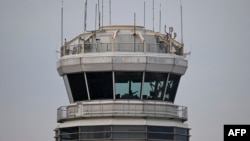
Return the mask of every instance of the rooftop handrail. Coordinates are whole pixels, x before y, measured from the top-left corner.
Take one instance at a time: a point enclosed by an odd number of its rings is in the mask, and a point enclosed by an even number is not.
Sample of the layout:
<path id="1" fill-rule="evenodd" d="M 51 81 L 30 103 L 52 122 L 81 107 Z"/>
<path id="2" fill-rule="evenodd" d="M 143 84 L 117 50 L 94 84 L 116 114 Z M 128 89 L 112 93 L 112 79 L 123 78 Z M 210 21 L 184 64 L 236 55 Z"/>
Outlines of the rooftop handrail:
<path id="1" fill-rule="evenodd" d="M 109 52 L 112 52 L 112 43 L 86 43 L 84 44 L 76 44 L 64 46 L 61 51 L 61 56 L 73 55 L 77 54 L 88 53 Z M 144 43 L 115 43 L 114 46 L 114 52 L 145 52 Z M 161 43 L 145 43 L 146 49 L 148 53 L 168 53 L 169 47 L 167 44 Z M 83 53 L 83 49 L 84 47 L 84 51 Z"/>

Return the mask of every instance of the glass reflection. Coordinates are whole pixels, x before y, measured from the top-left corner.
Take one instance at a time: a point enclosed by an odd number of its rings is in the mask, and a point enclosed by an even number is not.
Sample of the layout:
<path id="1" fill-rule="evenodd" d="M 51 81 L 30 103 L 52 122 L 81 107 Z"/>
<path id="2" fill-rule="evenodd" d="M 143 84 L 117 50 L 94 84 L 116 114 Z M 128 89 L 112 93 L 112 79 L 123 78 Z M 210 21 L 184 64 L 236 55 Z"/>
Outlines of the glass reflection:
<path id="1" fill-rule="evenodd" d="M 163 100 L 163 94 L 165 89 L 167 77 L 169 75 L 166 73 L 159 73 L 147 72 L 145 73 L 144 88 L 143 95 L 143 99 L 156 100 Z"/>
<path id="2" fill-rule="evenodd" d="M 142 79 L 143 73 L 141 72 L 115 72 L 115 85 L 116 95 L 116 99 L 140 99 L 141 88 L 142 84 Z"/>
<path id="3" fill-rule="evenodd" d="M 167 86 L 167 90 L 165 95 L 165 99 L 164 99 L 165 101 L 174 102 L 174 101 L 176 94 L 180 78 L 180 75 L 172 74 L 170 74 Z"/>

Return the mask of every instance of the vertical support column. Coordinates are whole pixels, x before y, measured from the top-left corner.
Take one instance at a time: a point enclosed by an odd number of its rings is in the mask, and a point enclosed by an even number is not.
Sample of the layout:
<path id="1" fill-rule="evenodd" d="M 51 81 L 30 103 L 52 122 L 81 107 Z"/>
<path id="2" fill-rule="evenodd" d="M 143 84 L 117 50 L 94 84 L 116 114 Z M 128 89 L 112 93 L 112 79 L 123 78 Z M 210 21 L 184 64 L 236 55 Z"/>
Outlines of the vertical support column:
<path id="1" fill-rule="evenodd" d="M 116 35 L 112 35 L 112 41 L 111 45 L 112 49 L 112 52 L 114 52 L 114 43 L 115 41 L 114 36 Z"/>
<path id="2" fill-rule="evenodd" d="M 165 87 L 163 95 L 163 99 L 162 99 L 164 102 L 166 92 L 167 90 L 168 82 L 170 75 L 170 73 L 168 73 L 168 77 L 167 78 Z"/>
<path id="3" fill-rule="evenodd" d="M 144 39 L 143 45 L 144 47 L 144 53 L 148 52 L 147 51 L 146 43 Z"/>
<path id="4" fill-rule="evenodd" d="M 113 94 L 113 100 L 116 100 L 116 96 L 115 91 L 116 93 L 115 82 L 115 74 L 113 70 L 112 73 L 112 80 Z"/>
<path id="5" fill-rule="evenodd" d="M 84 75 L 86 87 L 88 96 L 88 100 L 90 101 L 91 100 L 90 97 L 88 83 L 86 73 L 85 71 L 84 74 Z"/>
<path id="6" fill-rule="evenodd" d="M 169 47 L 169 51 L 172 55 L 173 52 L 172 51 L 172 38 L 170 37 L 169 43 L 170 43 Z"/>
<path id="7" fill-rule="evenodd" d="M 66 43 L 67 45 L 66 39 L 65 37 L 65 40 L 63 48 L 63 56 L 67 55 L 67 46 Z"/>
<path id="8" fill-rule="evenodd" d="M 142 83 L 141 92 L 140 96 L 141 94 L 141 100 L 143 100 L 144 87 L 145 75 L 145 70 L 143 73 Z"/>
<path id="9" fill-rule="evenodd" d="M 74 101 L 71 90 L 70 86 L 67 75 L 64 75 L 63 78 L 66 89 L 68 96 L 70 104 L 71 103 L 75 102 Z"/>
<path id="10" fill-rule="evenodd" d="M 112 52 L 115 52 L 115 41 L 117 34 L 119 31 L 120 30 L 116 30 L 112 35 L 111 39 L 112 37 L 112 43 L 111 44 L 112 48 Z"/>
<path id="11" fill-rule="evenodd" d="M 83 41 L 82 46 L 82 54 L 86 53 L 85 52 L 85 41 Z"/>

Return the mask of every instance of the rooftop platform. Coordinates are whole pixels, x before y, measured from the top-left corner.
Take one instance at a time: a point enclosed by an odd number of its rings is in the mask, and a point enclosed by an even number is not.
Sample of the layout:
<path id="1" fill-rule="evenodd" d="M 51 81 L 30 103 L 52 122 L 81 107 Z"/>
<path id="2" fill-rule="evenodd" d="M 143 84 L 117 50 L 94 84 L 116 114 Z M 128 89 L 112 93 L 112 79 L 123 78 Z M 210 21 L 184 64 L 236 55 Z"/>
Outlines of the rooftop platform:
<path id="1" fill-rule="evenodd" d="M 156 53 L 164 53 L 175 54 L 180 56 L 184 56 L 183 49 L 183 44 L 175 40 L 177 34 L 172 31 L 167 32 L 169 33 L 164 34 L 152 31 L 153 30 L 148 30 L 141 26 L 121 25 L 115 25 L 111 26 L 104 26 L 97 30 L 91 31 L 85 32 L 87 33 L 80 34 L 68 42 L 65 38 L 65 43 L 61 47 L 61 57 L 70 55 L 81 54 L 91 53 L 112 52 L 129 52 Z"/>

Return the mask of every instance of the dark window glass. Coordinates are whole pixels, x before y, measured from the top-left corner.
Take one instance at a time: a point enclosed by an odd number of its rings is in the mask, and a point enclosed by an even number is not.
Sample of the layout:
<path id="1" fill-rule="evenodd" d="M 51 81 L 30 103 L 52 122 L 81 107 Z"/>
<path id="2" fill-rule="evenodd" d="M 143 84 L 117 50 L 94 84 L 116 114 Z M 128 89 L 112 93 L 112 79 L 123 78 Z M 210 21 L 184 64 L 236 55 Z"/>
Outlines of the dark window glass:
<path id="1" fill-rule="evenodd" d="M 112 135 L 113 138 L 116 139 L 145 139 L 146 137 L 146 136 L 145 132 L 141 133 L 143 132 L 113 132 Z"/>
<path id="2" fill-rule="evenodd" d="M 65 139 L 61 138 L 60 141 L 72 141 L 69 139 Z M 59 141 L 59 140 L 58 139 L 58 141 Z"/>
<path id="3" fill-rule="evenodd" d="M 147 127 L 148 129 L 147 128 L 148 132 L 154 132 L 169 133 L 174 133 L 174 128 L 173 127 L 169 127 L 157 126 L 149 126 Z"/>
<path id="4" fill-rule="evenodd" d="M 165 99 L 164 99 L 165 101 L 174 102 L 174 101 L 176 94 L 179 82 L 181 76 L 179 75 L 174 74 L 170 74 L 167 86 L 167 90 L 165 95 Z"/>
<path id="5" fill-rule="evenodd" d="M 80 127 L 80 132 L 98 132 L 107 131 L 111 131 L 111 126 L 107 125 L 108 126 L 84 126 Z"/>
<path id="6" fill-rule="evenodd" d="M 127 125 L 114 125 L 112 128 L 113 131 L 144 131 L 145 133 L 146 129 L 146 126 L 141 126 L 133 125 L 135 126 Z"/>
<path id="7" fill-rule="evenodd" d="M 115 85 L 116 95 L 116 99 L 140 99 L 141 88 L 142 84 L 142 79 L 143 73 L 141 72 L 115 72 Z"/>
<path id="8" fill-rule="evenodd" d="M 68 128 L 61 128 L 60 131 L 60 138 L 65 141 L 68 140 L 73 140 L 78 139 L 79 129 L 78 127 L 72 127 Z"/>
<path id="9" fill-rule="evenodd" d="M 144 88 L 143 95 L 143 99 L 158 100 L 163 100 L 163 94 L 165 89 L 167 77 L 169 75 L 166 73 L 157 73 L 147 72 L 145 73 Z"/>
<path id="10" fill-rule="evenodd" d="M 80 139 L 104 139 L 111 138 L 111 133 L 109 132 L 101 132 L 97 133 L 81 133 L 80 135 Z"/>
<path id="11" fill-rule="evenodd" d="M 178 141 L 188 141 L 188 136 L 180 135 L 175 135 L 175 140 Z"/>
<path id="12" fill-rule="evenodd" d="M 87 92 L 86 87 L 84 76 L 84 74 L 82 73 L 77 73 L 75 74 L 68 74 L 68 79 L 71 90 L 74 101 L 88 100 Z"/>
<path id="13" fill-rule="evenodd" d="M 66 140 L 73 140 L 78 139 L 79 134 L 78 133 L 76 134 L 66 134 L 60 135 L 60 138 Z"/>
<path id="14" fill-rule="evenodd" d="M 86 73 L 88 82 L 89 91 L 91 100 L 100 99 L 113 99 L 113 93 L 112 72 L 88 72 L 90 73 Z"/>
<path id="15" fill-rule="evenodd" d="M 187 129 L 183 128 L 175 128 L 175 134 L 186 135 L 187 135 L 188 131 L 187 133 Z"/>
<path id="16" fill-rule="evenodd" d="M 71 127 L 69 128 L 61 128 L 60 130 L 60 134 L 64 134 L 73 133 L 78 133 L 79 132 L 78 127 Z"/>
<path id="17" fill-rule="evenodd" d="M 148 139 L 162 139 L 173 140 L 174 139 L 174 135 L 172 134 L 157 133 L 148 133 Z"/>

